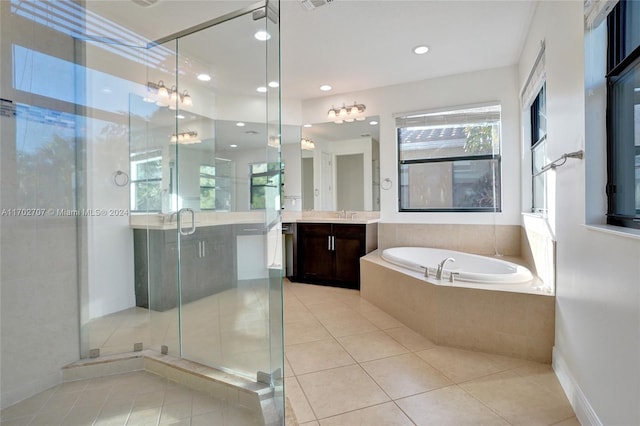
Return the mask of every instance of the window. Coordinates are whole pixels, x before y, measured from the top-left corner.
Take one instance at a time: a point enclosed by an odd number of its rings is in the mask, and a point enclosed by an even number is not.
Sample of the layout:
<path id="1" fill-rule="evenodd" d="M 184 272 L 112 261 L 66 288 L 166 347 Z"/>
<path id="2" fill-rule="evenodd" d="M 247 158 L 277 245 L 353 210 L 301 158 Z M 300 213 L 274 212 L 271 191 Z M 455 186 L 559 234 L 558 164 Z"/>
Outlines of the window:
<path id="1" fill-rule="evenodd" d="M 399 211 L 500 211 L 500 105 L 489 106 L 397 117 L 396 121 L 399 153 Z"/>
<path id="2" fill-rule="evenodd" d="M 250 205 L 251 209 L 266 209 L 266 200 L 267 188 L 281 188 L 281 179 L 284 168 L 284 163 L 257 163 L 249 165 L 250 181 Z"/>
<path id="3" fill-rule="evenodd" d="M 131 160 L 131 211 L 161 211 L 162 205 L 162 158 L 159 151 L 153 151 L 153 152 L 134 154 Z"/>
<path id="4" fill-rule="evenodd" d="M 546 144 L 547 146 L 546 133 L 547 122 L 546 119 L 546 90 L 544 84 L 530 107 L 531 131 L 531 151 L 532 173 L 532 211 L 540 213 L 547 211 L 546 198 L 546 189 L 547 183 L 546 174 L 541 171 L 544 166 L 547 157 L 546 152 Z"/>
<path id="5" fill-rule="evenodd" d="M 607 154 L 607 170 L 608 180 L 606 189 L 608 201 L 607 223 L 623 227 L 640 228 L 640 2 L 622 0 L 613 10 L 608 17 L 608 69 L 607 80 L 608 84 L 607 133 L 608 145 Z"/>
<path id="6" fill-rule="evenodd" d="M 200 165 L 200 210 L 211 210 L 216 209 L 216 191 L 215 166 L 209 165 Z"/>

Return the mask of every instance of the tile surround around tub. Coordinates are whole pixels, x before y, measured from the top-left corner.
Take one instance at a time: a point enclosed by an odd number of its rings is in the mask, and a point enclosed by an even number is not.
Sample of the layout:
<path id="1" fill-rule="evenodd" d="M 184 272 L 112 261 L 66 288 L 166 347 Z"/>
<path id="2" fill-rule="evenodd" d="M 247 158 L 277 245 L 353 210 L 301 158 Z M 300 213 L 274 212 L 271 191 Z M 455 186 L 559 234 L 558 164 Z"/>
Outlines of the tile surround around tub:
<path id="1" fill-rule="evenodd" d="M 380 222 L 378 226 L 378 250 L 381 251 L 387 248 L 405 246 L 415 246 L 447 249 L 482 255 L 494 255 L 496 251 L 505 256 L 520 256 L 521 250 L 521 227 L 517 225 L 476 225 L 454 224 L 420 224 L 398 223 L 386 223 Z"/>
<path id="2" fill-rule="evenodd" d="M 435 285 L 388 267 L 375 256 L 369 255 L 361 259 L 361 295 L 365 299 L 427 338 L 437 344 L 522 358 L 550 364 L 555 330 L 555 300 L 553 296 Z"/>

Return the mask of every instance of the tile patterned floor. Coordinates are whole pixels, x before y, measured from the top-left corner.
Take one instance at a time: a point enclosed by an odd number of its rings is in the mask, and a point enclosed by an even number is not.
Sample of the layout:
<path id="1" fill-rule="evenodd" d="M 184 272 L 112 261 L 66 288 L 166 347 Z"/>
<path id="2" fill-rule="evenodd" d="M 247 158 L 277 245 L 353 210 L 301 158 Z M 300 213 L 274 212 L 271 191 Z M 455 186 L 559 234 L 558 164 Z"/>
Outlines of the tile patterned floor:
<path id="1" fill-rule="evenodd" d="M 544 425 L 575 426 L 579 424 L 550 366 L 501 356 L 436 346 L 362 298 L 357 291 L 295 283 L 284 280 L 285 315 L 285 391 L 300 425 L 388 426 L 393 425 Z M 0 412 L 1 426 L 104 425 L 207 425 L 240 426 L 260 424 L 251 412 L 208 397 L 145 371 L 62 384 Z M 213 314 L 221 332 L 214 337 L 223 339 L 227 332 L 240 331 L 231 340 L 225 339 L 226 353 L 248 365 L 256 364 L 255 356 L 262 356 L 260 348 L 249 345 L 265 333 L 265 302 L 256 288 L 250 287 L 217 298 L 194 302 L 187 313 L 195 321 L 212 321 L 205 314 Z M 131 341 L 123 327 L 135 334 L 140 331 L 134 328 L 148 320 L 148 314 L 128 310 L 122 317 L 111 316 L 98 327 L 103 327 L 103 347 L 114 349 L 119 345 L 107 343 L 120 338 Z M 193 327 L 193 340 L 204 350 L 210 349 L 213 342 L 199 338 L 197 327 Z M 165 327 L 170 327 L 172 314 L 168 313 Z"/>
<path id="2" fill-rule="evenodd" d="M 285 282 L 285 390 L 300 425 L 359 425 L 376 426 L 399 425 L 544 425 L 575 426 L 579 424 L 550 366 L 506 357 L 437 346 L 408 328 L 359 296 L 358 291 Z"/>
<path id="3" fill-rule="evenodd" d="M 5 409 L 0 414 L 1 426 L 53 426 L 57 425 L 72 426 L 148 426 L 155 425 L 204 426 L 219 425 L 223 426 L 256 425 L 264 424 L 251 410 L 234 406 L 192 390 L 151 373 L 141 371 L 93 379 L 64 383 Z"/>

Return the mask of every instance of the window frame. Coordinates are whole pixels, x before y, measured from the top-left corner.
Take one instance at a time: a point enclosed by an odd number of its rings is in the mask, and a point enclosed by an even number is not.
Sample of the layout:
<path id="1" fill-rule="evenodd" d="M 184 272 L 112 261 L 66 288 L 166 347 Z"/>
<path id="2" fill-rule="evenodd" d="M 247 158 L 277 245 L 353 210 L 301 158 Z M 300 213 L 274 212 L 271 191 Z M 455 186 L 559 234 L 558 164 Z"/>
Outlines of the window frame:
<path id="1" fill-rule="evenodd" d="M 621 0 L 614 8 L 608 17 L 607 26 L 608 41 L 607 48 L 607 111 L 606 115 L 607 153 L 607 181 L 605 189 L 607 200 L 606 224 L 635 229 L 640 229 L 640 209 L 636 207 L 635 215 L 631 216 L 618 213 L 617 202 L 618 194 L 624 194 L 628 196 L 630 192 L 636 192 L 637 181 L 629 186 L 626 181 L 620 182 L 616 176 L 621 163 L 617 153 L 620 146 L 626 143 L 616 138 L 617 127 L 615 114 L 617 107 L 615 92 L 614 88 L 617 82 L 627 75 L 640 65 L 640 43 L 633 47 L 631 51 L 627 53 L 627 4 L 625 0 Z M 640 146 L 634 144 L 637 157 L 640 153 Z"/>
<path id="2" fill-rule="evenodd" d="M 536 157 L 535 154 L 539 149 L 546 149 L 548 129 L 546 120 L 545 118 L 544 133 L 540 135 L 540 116 L 541 110 L 540 106 L 541 96 L 544 96 L 543 103 L 544 109 L 543 113 L 546 118 L 546 80 L 540 88 L 529 108 L 530 117 L 531 159 L 531 212 L 535 214 L 540 214 L 545 215 L 548 211 L 547 201 L 546 197 L 547 193 L 547 180 L 545 172 L 536 171 L 535 162 Z M 536 202 L 536 177 L 542 176 L 542 189 L 543 199 L 541 208 L 537 207 Z"/>
<path id="3" fill-rule="evenodd" d="M 162 212 L 162 195 L 160 195 L 160 209 L 137 209 L 137 183 L 160 183 L 161 194 L 162 192 L 162 175 L 157 178 L 153 178 L 133 179 L 134 174 L 133 171 L 136 163 L 147 163 L 160 160 L 162 167 L 162 153 L 158 151 L 158 155 L 154 155 L 140 160 L 131 159 L 130 164 L 131 173 L 130 184 L 131 191 L 130 198 L 130 212 Z"/>
<path id="4" fill-rule="evenodd" d="M 396 143 L 398 166 L 397 172 L 398 184 L 398 212 L 405 213 L 447 213 L 452 212 L 473 213 L 502 212 L 502 206 L 502 117 L 501 104 L 497 102 L 493 102 L 479 105 L 465 106 L 461 106 L 418 113 L 408 114 L 404 114 L 397 116 L 396 120 L 413 116 L 425 115 L 448 114 L 453 114 L 460 111 L 486 107 L 500 107 L 500 117 L 498 121 L 499 131 L 498 153 L 475 155 L 466 155 L 413 159 L 405 160 L 401 159 L 401 130 L 412 126 L 403 126 L 396 124 Z M 453 169 L 456 162 L 465 162 L 468 161 L 495 161 L 495 166 L 494 185 L 496 192 L 495 197 L 498 201 L 491 207 L 463 207 L 421 208 L 404 208 L 402 204 L 403 202 L 403 194 L 408 194 L 410 185 L 403 185 L 403 175 L 407 173 L 405 165 L 418 164 L 433 164 L 447 162 L 452 163 L 452 180 L 454 177 L 454 173 Z M 452 198 L 453 196 L 453 184 L 452 186 Z M 496 186 L 495 182 L 499 182 Z"/>
<path id="5" fill-rule="evenodd" d="M 254 184 L 253 178 L 266 177 L 268 182 L 269 177 L 278 176 L 278 183 L 280 187 L 279 191 L 282 197 L 284 181 L 283 183 L 284 169 L 284 162 L 278 162 L 280 166 L 278 170 L 269 170 L 269 165 L 276 162 L 258 162 L 249 164 L 249 204 L 250 210 L 266 210 L 266 198 L 265 199 L 265 207 L 254 207 L 254 193 L 257 188 L 265 188 L 265 194 L 262 196 L 266 197 L 266 193 L 266 188 L 275 186 L 267 184 Z M 267 171 L 263 172 L 254 173 L 252 167 L 262 165 L 264 164 L 267 166 Z"/>

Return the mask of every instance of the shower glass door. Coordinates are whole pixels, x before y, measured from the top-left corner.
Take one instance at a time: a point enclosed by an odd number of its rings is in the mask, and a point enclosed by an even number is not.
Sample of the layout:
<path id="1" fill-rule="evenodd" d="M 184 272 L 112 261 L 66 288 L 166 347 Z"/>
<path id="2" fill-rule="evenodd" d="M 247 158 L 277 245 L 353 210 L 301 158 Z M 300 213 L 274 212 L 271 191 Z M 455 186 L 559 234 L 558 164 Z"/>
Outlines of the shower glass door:
<path id="1" fill-rule="evenodd" d="M 147 50 L 148 63 L 157 62 L 146 69 L 146 93 L 135 93 L 130 96 L 130 134 L 131 210 L 135 215 L 136 305 L 148 310 L 149 322 L 144 347 L 238 374 L 252 379 L 277 385 L 281 378 L 283 357 L 281 268 L 282 264 L 280 197 L 282 166 L 280 160 L 279 38 L 277 1 L 268 5 L 255 5 L 154 43 Z"/>
<path id="2" fill-rule="evenodd" d="M 170 135 L 169 164 L 173 164 L 170 209 L 175 212 L 176 227 L 180 352 L 183 358 L 271 384 L 280 380 L 282 360 L 281 248 L 280 207 L 281 170 L 279 142 L 279 102 L 278 13 L 274 3 L 267 7 L 251 7 L 219 19 L 207 28 L 176 36 L 175 90 L 170 89 L 169 109 L 175 112 L 175 132 Z"/>

